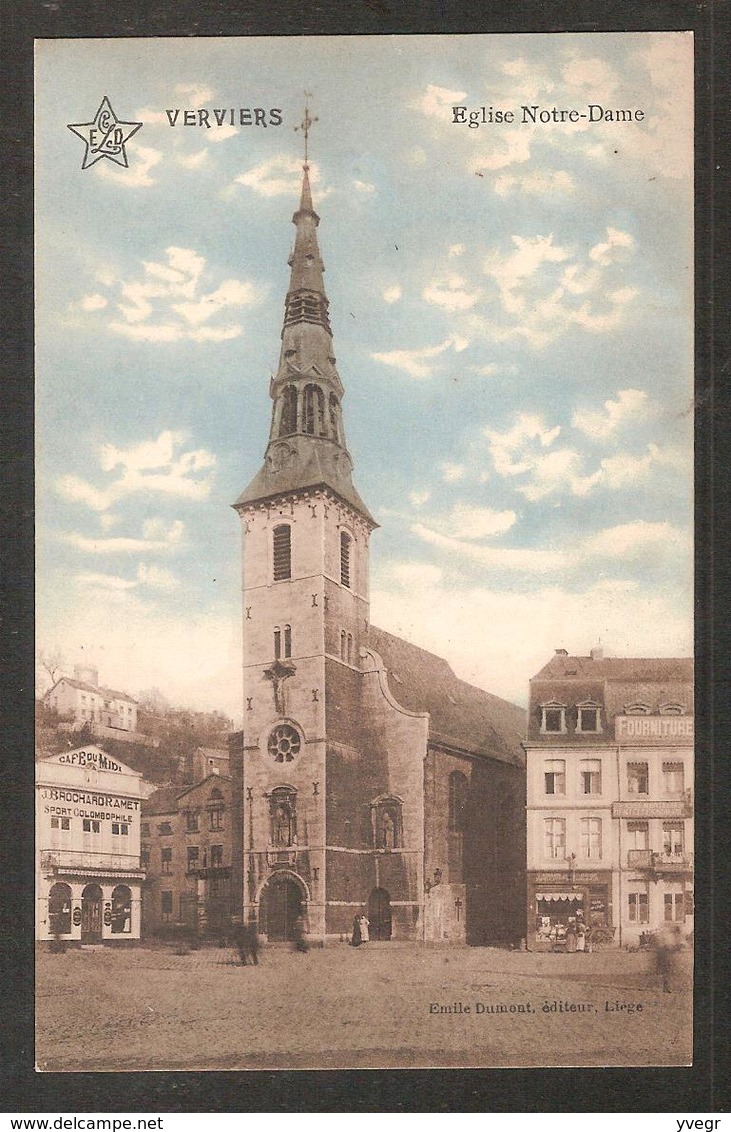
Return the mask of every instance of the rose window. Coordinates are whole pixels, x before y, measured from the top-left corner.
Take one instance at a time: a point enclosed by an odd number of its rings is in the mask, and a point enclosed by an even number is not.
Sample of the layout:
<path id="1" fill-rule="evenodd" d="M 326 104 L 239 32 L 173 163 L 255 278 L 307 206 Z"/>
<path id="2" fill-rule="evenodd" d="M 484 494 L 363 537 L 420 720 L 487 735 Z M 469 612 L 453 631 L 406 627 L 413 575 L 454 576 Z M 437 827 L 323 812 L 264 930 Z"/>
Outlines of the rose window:
<path id="1" fill-rule="evenodd" d="M 291 762 L 300 751 L 301 741 L 298 732 L 291 726 L 284 724 L 275 728 L 268 739 L 268 750 L 274 760 L 279 763 Z"/>

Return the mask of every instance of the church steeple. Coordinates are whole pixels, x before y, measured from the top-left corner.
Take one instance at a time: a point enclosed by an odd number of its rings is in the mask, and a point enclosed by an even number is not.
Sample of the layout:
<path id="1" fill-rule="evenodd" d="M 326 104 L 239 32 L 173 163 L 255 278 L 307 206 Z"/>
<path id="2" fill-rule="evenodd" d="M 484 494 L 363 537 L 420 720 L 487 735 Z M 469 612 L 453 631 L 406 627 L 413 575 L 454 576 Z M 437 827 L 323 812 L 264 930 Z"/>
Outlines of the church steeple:
<path id="1" fill-rule="evenodd" d="M 313 121 L 306 108 L 303 126 L 305 141 L 305 159 L 299 206 L 292 219 L 296 229 L 294 246 L 288 262 L 291 269 L 289 288 L 286 295 L 279 366 L 269 388 L 273 404 L 270 434 L 263 467 L 236 502 L 235 507 L 288 493 L 321 486 L 328 487 L 341 499 L 352 506 L 374 528 L 376 524 L 352 483 L 352 462 L 346 446 L 341 407 L 344 390 L 337 370 L 323 276 L 324 270 L 317 239 L 319 217 L 313 206 L 307 157 L 308 132 Z"/>

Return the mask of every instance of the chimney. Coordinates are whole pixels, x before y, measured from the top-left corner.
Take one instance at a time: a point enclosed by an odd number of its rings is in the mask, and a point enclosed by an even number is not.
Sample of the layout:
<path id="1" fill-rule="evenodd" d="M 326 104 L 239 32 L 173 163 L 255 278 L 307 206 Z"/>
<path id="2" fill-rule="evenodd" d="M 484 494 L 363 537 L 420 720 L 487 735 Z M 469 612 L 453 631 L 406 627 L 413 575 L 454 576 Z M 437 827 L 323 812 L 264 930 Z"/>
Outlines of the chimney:
<path id="1" fill-rule="evenodd" d="M 86 665 L 75 665 L 74 670 L 75 679 L 81 682 L 87 683 L 95 687 L 99 687 L 98 668 Z"/>
<path id="2" fill-rule="evenodd" d="M 568 651 L 564 648 L 556 648 L 555 651 L 555 655 L 560 656 L 568 656 Z"/>

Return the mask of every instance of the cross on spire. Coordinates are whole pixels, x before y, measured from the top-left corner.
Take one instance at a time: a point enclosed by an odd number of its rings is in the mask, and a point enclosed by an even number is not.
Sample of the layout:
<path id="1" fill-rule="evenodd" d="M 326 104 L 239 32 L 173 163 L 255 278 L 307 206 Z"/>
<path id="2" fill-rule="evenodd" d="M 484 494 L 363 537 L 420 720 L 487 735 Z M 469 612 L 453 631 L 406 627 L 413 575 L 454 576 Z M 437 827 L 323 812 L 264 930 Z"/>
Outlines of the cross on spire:
<path id="1" fill-rule="evenodd" d="M 309 100 L 312 96 L 309 92 L 305 92 L 305 109 L 303 121 L 300 125 L 295 127 L 296 132 L 302 131 L 304 138 L 304 169 L 308 170 L 308 142 L 310 130 L 313 124 L 319 120 L 317 117 L 311 117 L 309 111 Z"/>

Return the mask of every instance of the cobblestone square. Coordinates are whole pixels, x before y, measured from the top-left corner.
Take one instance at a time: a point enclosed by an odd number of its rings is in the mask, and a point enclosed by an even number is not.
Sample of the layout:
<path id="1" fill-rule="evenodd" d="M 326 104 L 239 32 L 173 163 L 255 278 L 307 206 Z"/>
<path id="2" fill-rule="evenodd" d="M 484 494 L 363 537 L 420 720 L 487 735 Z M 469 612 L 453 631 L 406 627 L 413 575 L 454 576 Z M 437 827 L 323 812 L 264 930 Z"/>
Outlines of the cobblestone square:
<path id="1" fill-rule="evenodd" d="M 241 966 L 231 948 L 204 948 L 183 954 L 164 948 L 70 950 L 61 955 L 38 951 L 36 1064 L 41 1071 L 199 1070 L 303 1068 L 611 1066 L 688 1065 L 692 1057 L 690 953 L 680 955 L 672 993 L 663 993 L 652 954 L 611 951 L 589 954 L 539 954 L 483 948 L 434 949 L 413 945 L 371 944 L 355 949 L 344 944 L 299 954 L 285 947 L 265 947 L 258 966 Z"/>

